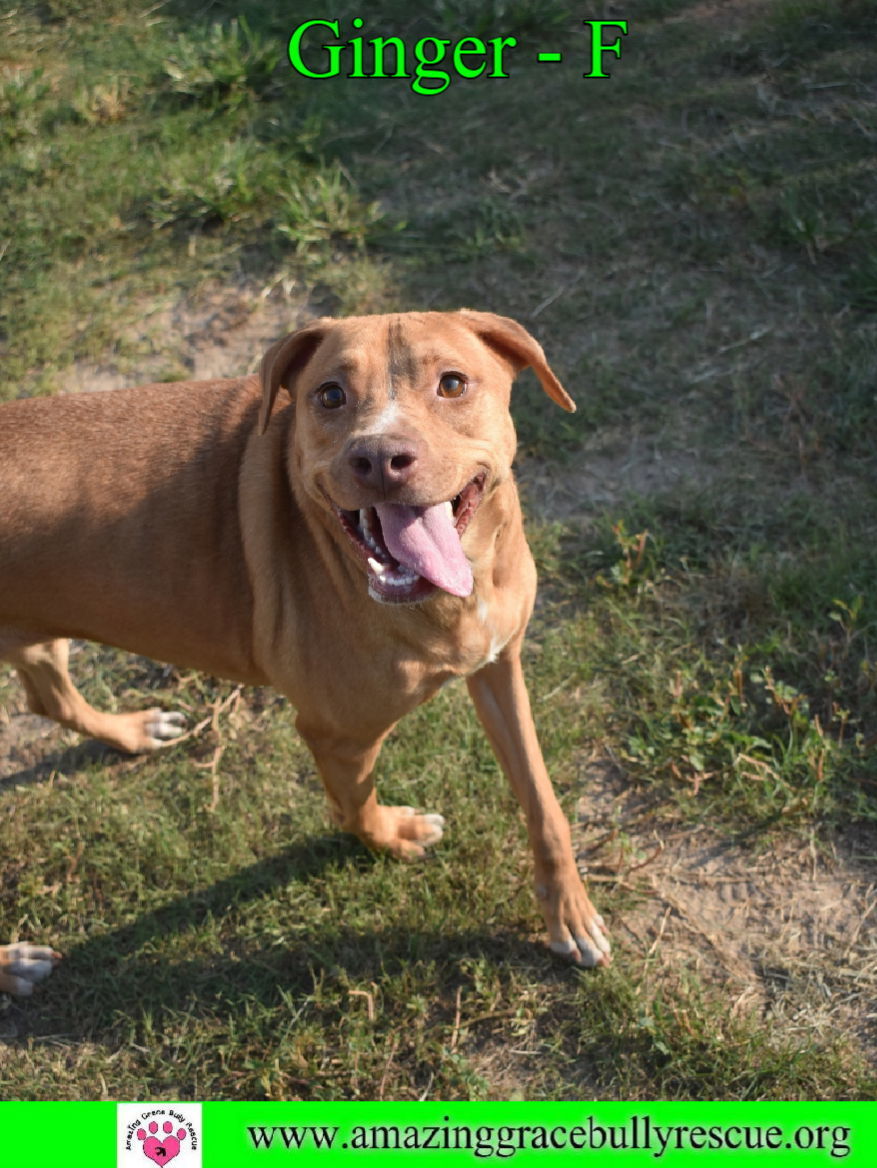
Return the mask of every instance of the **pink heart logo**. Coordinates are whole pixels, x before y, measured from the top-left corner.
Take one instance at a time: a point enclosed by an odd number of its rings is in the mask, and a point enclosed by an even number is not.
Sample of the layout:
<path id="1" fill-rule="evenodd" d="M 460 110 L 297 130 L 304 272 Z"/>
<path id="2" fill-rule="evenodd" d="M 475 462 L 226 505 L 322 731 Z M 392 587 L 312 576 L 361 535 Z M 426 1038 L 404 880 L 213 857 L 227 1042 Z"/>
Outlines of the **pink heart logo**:
<path id="1" fill-rule="evenodd" d="M 162 1126 L 164 1139 L 157 1138 L 158 1126 L 157 1122 L 153 1121 L 148 1124 L 150 1136 L 144 1128 L 137 1129 L 137 1138 L 142 1142 L 144 1155 L 158 1165 L 165 1165 L 178 1155 L 180 1148 L 180 1141 L 186 1138 L 186 1130 L 181 1127 L 173 1135 L 173 1124 L 166 1120 Z"/>
<path id="2" fill-rule="evenodd" d="M 171 1135 L 160 1141 L 152 1135 L 146 1139 L 143 1145 L 144 1154 L 155 1163 L 159 1165 L 167 1164 L 172 1159 L 178 1155 L 180 1148 L 179 1140 L 175 1136 Z"/>

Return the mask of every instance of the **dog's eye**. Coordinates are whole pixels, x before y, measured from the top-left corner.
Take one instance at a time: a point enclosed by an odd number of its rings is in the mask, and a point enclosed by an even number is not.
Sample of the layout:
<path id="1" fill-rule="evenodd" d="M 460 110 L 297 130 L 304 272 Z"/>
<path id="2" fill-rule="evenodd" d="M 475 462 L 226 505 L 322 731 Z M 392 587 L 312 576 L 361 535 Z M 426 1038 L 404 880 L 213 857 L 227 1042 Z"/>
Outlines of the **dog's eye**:
<path id="1" fill-rule="evenodd" d="M 437 392 L 440 397 L 450 398 L 454 398 L 462 396 L 468 386 L 466 380 L 462 375 L 455 373 L 445 373 L 440 379 Z"/>
<path id="2" fill-rule="evenodd" d="M 342 406 L 346 403 L 346 395 L 343 389 L 337 384 L 331 383 L 321 387 L 317 394 L 320 404 L 327 409 L 336 409 Z"/>

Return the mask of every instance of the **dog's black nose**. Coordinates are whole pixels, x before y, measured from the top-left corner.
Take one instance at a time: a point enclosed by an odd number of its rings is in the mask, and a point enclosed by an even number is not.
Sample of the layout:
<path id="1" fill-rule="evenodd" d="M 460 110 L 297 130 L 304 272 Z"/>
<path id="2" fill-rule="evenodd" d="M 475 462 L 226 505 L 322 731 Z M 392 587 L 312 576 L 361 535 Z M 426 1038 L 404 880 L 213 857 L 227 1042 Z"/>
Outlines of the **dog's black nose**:
<path id="1" fill-rule="evenodd" d="M 356 478 L 361 485 L 379 489 L 402 486 L 408 482 L 414 473 L 418 457 L 414 442 L 381 436 L 376 438 L 365 437 L 356 440 L 348 450 L 348 462 Z"/>

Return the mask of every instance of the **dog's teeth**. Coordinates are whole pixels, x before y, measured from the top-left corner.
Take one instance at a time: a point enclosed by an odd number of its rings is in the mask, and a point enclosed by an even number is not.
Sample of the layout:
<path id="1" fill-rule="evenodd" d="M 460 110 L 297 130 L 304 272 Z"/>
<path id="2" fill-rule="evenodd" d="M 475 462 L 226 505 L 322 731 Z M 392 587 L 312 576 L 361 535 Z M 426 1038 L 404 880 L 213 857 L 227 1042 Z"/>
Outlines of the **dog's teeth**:
<path id="1" fill-rule="evenodd" d="M 372 571 L 379 577 L 383 575 L 386 569 L 384 565 L 372 557 L 368 557 L 368 564 Z"/>
<path id="2" fill-rule="evenodd" d="M 387 573 L 383 581 L 393 587 L 407 587 L 413 585 L 418 578 L 417 574 L 400 569 L 394 569 Z"/>

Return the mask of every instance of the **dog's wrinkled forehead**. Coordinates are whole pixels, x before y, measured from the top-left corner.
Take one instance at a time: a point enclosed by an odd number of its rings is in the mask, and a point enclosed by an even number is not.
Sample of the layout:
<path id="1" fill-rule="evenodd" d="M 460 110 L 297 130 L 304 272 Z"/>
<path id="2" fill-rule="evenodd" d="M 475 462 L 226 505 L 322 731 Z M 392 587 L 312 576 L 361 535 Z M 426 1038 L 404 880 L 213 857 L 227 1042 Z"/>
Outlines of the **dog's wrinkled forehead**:
<path id="1" fill-rule="evenodd" d="M 454 371 L 474 378 L 507 373 L 497 356 L 468 328 L 443 315 L 433 314 L 405 314 L 380 318 L 353 318 L 335 322 L 325 333 L 303 373 L 308 381 L 339 380 L 363 393 L 373 393 L 393 399 L 406 390 L 431 381 L 445 372 Z"/>
<path id="2" fill-rule="evenodd" d="M 293 395 L 300 380 L 309 381 L 312 389 L 325 382 L 336 381 L 359 394 L 386 395 L 401 393 L 403 387 L 422 387 L 446 373 L 461 375 L 465 381 L 500 391 L 503 402 L 514 376 L 523 368 L 532 367 L 546 394 L 557 404 L 572 413 L 576 407 L 549 366 L 539 342 L 515 320 L 489 313 L 463 309 L 456 312 L 431 312 L 353 317 L 340 320 L 320 318 L 277 342 L 265 353 L 260 370 L 263 395 L 258 431 L 265 431 L 278 390 L 283 386 Z"/>

